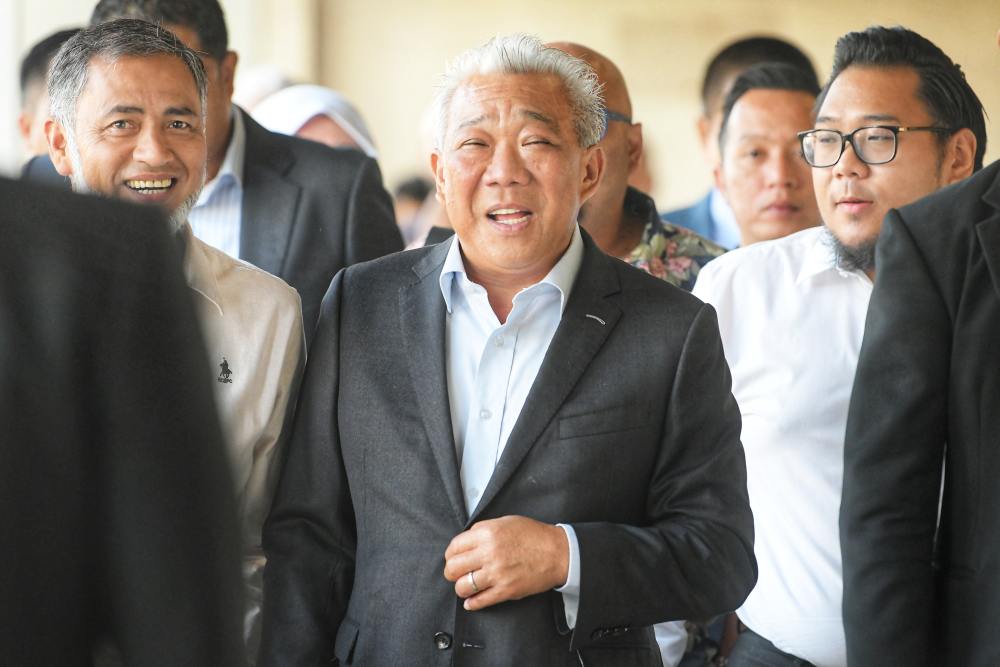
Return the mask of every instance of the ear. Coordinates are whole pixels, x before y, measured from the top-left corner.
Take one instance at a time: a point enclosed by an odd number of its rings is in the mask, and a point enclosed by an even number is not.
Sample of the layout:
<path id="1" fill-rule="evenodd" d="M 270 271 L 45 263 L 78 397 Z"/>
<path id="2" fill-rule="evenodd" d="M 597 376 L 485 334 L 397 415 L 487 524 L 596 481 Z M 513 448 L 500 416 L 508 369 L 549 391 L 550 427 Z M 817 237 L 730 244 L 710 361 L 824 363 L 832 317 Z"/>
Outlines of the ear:
<path id="1" fill-rule="evenodd" d="M 942 178 L 945 185 L 964 179 L 973 173 L 977 143 L 975 135 L 969 128 L 962 128 L 949 139 L 945 152 L 945 157 L 942 164 Z"/>
<path id="2" fill-rule="evenodd" d="M 434 175 L 435 184 L 436 188 L 435 195 L 436 200 L 443 205 L 445 204 L 444 191 L 445 193 L 445 178 L 442 158 L 440 153 L 435 149 L 430 156 L 430 163 L 431 169 Z"/>
<path id="3" fill-rule="evenodd" d="M 27 145 L 31 134 L 31 130 L 34 118 L 32 114 L 22 110 L 17 119 L 19 132 L 22 139 Z"/>
<path id="4" fill-rule="evenodd" d="M 632 175 L 638 167 L 641 161 L 643 146 L 642 126 L 641 123 L 635 123 L 628 127 L 627 132 L 627 145 L 629 161 L 629 175 Z"/>
<path id="5" fill-rule="evenodd" d="M 597 144 L 585 150 L 583 157 L 583 161 L 582 178 L 580 184 L 580 206 L 595 193 L 600 184 L 605 168 L 605 157 L 603 149 Z"/>
<path id="6" fill-rule="evenodd" d="M 697 132 L 701 145 L 704 147 L 709 138 L 711 123 L 709 118 L 703 114 L 698 117 L 696 126 Z"/>
<path id="7" fill-rule="evenodd" d="M 73 172 L 72 163 L 69 158 L 67 141 L 67 137 L 62 125 L 50 117 L 45 123 L 45 132 L 49 148 L 49 155 L 57 172 L 61 175 L 67 177 L 71 176 Z"/>
<path id="8" fill-rule="evenodd" d="M 715 186 L 725 198 L 726 194 L 725 180 L 721 161 L 715 165 L 712 172 Z"/>
<path id="9" fill-rule="evenodd" d="M 220 80 L 226 95 L 227 103 L 230 102 L 234 91 L 235 72 L 238 61 L 238 54 L 234 51 L 229 50 L 220 62 Z"/>

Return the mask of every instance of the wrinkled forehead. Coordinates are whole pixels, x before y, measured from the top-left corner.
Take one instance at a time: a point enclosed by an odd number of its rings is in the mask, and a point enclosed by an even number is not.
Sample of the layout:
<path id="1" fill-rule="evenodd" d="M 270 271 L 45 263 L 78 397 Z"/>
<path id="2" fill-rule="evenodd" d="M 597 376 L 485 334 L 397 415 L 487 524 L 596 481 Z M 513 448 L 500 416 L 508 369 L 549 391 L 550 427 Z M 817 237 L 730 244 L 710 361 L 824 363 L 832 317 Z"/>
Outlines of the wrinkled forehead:
<path id="1" fill-rule="evenodd" d="M 86 84 L 81 92 L 81 99 L 85 96 L 105 102 L 123 103 L 128 101 L 153 100 L 174 105 L 186 105 L 196 112 L 200 112 L 200 101 L 197 84 L 192 72 L 180 58 L 169 54 L 156 54 L 148 56 L 128 55 L 110 58 L 102 55 L 95 56 L 88 64 Z"/>
<path id="2" fill-rule="evenodd" d="M 564 86 L 556 75 L 548 74 L 501 74 L 475 75 L 467 78 L 459 84 L 452 96 L 448 111 L 448 132 L 452 133 L 461 129 L 474 126 L 509 125 L 516 123 L 538 122 L 548 126 L 554 131 L 562 131 L 573 126 L 569 98 Z"/>

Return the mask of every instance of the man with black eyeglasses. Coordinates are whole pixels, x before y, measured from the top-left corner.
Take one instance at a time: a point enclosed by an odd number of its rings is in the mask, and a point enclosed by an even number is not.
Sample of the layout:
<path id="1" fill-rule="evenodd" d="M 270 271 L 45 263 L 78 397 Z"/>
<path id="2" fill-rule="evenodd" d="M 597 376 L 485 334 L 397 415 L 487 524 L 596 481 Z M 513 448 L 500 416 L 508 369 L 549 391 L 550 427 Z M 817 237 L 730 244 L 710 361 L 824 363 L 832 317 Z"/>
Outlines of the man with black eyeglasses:
<path id="1" fill-rule="evenodd" d="M 906 28 L 875 27 L 846 35 L 837 42 L 831 77 L 818 98 L 815 128 L 799 134 L 804 158 L 813 168 L 813 182 L 824 226 L 731 252 L 704 268 L 693 292 L 717 308 L 727 358 L 733 373 L 733 390 L 743 417 L 742 437 L 748 465 L 748 488 L 755 519 L 755 552 L 760 569 L 757 585 L 737 613 L 744 628 L 728 662 L 732 667 L 797 665 L 842 666 L 848 664 L 841 606 L 843 582 L 838 521 L 844 465 L 844 432 L 874 273 L 874 249 L 885 213 L 971 175 L 981 164 L 986 142 L 982 106 L 958 66 L 934 44 Z M 905 639 L 899 636 L 884 636 L 877 639 L 887 644 Z"/>

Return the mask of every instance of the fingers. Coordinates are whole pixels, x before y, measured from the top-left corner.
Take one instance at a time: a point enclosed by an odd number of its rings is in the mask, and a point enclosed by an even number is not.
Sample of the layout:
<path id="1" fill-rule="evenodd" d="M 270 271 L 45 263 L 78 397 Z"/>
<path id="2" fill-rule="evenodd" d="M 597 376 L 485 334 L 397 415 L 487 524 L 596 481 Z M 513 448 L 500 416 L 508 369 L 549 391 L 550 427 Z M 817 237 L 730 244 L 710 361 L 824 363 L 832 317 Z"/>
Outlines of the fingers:
<path id="1" fill-rule="evenodd" d="M 477 523 L 465 531 L 455 536 L 449 544 L 445 553 L 445 558 L 448 559 L 461 553 L 474 549 L 478 543 L 476 532 L 477 528 L 480 524 Z"/>
<path id="2" fill-rule="evenodd" d="M 444 571 L 444 576 L 448 581 L 457 582 L 470 571 L 478 570 L 484 565 L 481 557 L 476 551 L 467 551 L 453 557 L 446 559 Z"/>

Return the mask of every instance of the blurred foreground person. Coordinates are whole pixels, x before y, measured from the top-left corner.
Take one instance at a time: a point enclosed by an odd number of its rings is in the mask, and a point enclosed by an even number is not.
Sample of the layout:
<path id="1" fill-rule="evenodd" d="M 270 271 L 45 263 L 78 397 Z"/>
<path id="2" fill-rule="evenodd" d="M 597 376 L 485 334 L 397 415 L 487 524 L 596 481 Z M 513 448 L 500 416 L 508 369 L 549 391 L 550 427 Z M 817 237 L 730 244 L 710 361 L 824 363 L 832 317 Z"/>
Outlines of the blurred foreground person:
<path id="1" fill-rule="evenodd" d="M 243 664 L 240 624 L 240 585 L 236 513 L 222 435 L 204 368 L 205 352 L 174 239 L 156 211 L 0 180 L 0 421 L 4 428 L 0 459 L 0 638 L 0 663 L 13 666 L 102 664 L 104 660 L 148 667 L 237 667 Z"/>

